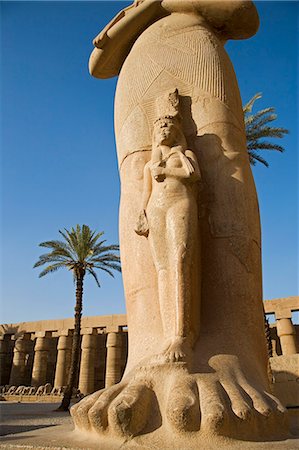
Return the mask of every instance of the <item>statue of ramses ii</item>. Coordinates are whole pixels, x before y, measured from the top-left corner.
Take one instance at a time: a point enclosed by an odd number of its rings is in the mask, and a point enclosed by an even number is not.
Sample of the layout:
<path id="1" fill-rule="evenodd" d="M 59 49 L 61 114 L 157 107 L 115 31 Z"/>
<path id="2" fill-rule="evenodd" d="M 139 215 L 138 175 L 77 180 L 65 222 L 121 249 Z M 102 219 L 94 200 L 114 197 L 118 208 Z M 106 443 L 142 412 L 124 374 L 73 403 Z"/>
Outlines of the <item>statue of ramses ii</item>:
<path id="1" fill-rule="evenodd" d="M 101 442 L 110 439 L 125 447 L 128 440 L 141 448 L 204 449 L 202 438 L 217 439 L 224 437 L 255 441 L 282 437 L 286 431 L 286 413 L 280 402 L 271 394 L 262 303 L 261 244 L 258 202 L 247 151 L 242 106 L 234 69 L 224 46 L 228 39 L 248 39 L 257 32 L 259 21 L 255 6 L 251 1 L 169 0 L 144 0 L 135 2 L 120 12 L 94 40 L 94 49 L 90 58 L 90 73 L 97 78 L 118 77 L 115 99 L 115 131 L 121 183 L 121 196 L 119 226 L 123 278 L 126 299 L 129 336 L 129 350 L 127 366 L 122 380 L 117 384 L 88 396 L 72 408 L 71 412 L 78 432 L 86 431 Z"/>

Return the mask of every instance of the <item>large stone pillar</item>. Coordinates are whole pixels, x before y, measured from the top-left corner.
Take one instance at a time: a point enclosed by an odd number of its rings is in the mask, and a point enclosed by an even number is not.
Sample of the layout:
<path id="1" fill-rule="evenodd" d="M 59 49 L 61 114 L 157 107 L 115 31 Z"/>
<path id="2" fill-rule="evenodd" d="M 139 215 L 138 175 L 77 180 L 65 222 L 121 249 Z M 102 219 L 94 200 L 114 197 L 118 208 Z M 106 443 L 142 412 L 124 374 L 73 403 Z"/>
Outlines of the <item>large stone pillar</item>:
<path id="1" fill-rule="evenodd" d="M 1 335 L 0 338 L 0 385 L 5 385 L 9 383 L 10 370 L 9 357 L 9 346 L 11 338 L 11 336 L 9 335 Z"/>
<path id="2" fill-rule="evenodd" d="M 118 332 L 109 332 L 107 338 L 106 346 L 107 348 L 106 371 L 105 383 L 105 387 L 111 386 L 119 382 L 121 377 L 122 340 L 122 335 Z"/>
<path id="3" fill-rule="evenodd" d="M 96 336 L 96 330 L 90 328 L 86 328 L 81 330 L 82 335 L 81 348 L 81 358 L 79 380 L 79 390 L 85 395 L 94 392 L 95 388 L 95 378 L 94 374 L 95 362 Z"/>
<path id="4" fill-rule="evenodd" d="M 24 335 L 18 338 L 15 342 L 13 353 L 13 361 L 12 366 L 9 383 L 11 385 L 17 386 L 25 384 L 26 370 L 26 366 L 28 355 L 28 350 L 30 342 L 31 337 L 31 333 L 25 333 Z"/>
<path id="5" fill-rule="evenodd" d="M 47 383 L 47 367 L 49 352 L 49 339 L 51 336 L 51 332 L 47 332 L 43 331 L 43 332 L 35 332 L 36 340 L 34 350 L 34 357 L 32 373 L 31 386 L 38 386 L 43 385 Z"/>
<path id="6" fill-rule="evenodd" d="M 277 334 L 279 337 L 283 356 L 286 355 L 297 354 L 296 335 L 295 329 L 292 323 L 291 316 L 286 318 L 277 318 Z"/>
<path id="7" fill-rule="evenodd" d="M 70 330 L 61 330 L 59 333 L 57 348 L 57 360 L 56 365 L 54 386 L 57 388 L 62 387 L 67 385 L 67 379 L 68 371 L 70 364 L 71 356 L 72 336 Z"/>

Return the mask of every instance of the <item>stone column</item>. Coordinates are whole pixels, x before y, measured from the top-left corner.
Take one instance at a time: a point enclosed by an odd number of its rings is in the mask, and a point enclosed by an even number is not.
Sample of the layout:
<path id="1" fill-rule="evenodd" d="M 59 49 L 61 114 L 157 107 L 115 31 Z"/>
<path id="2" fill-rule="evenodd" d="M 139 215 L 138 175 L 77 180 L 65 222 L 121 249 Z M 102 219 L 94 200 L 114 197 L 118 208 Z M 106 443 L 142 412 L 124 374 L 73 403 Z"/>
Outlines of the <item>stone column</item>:
<path id="1" fill-rule="evenodd" d="M 43 385 L 47 383 L 47 366 L 49 350 L 49 339 L 51 336 L 51 332 L 47 332 L 43 331 L 43 332 L 35 332 L 36 340 L 34 350 L 34 357 L 32 373 L 31 386 L 38 386 Z"/>
<path id="2" fill-rule="evenodd" d="M 59 333 L 57 348 L 57 360 L 56 365 L 54 386 L 57 388 L 62 387 L 67 385 L 67 376 L 70 364 L 71 356 L 72 336 L 70 330 L 61 330 Z"/>
<path id="3" fill-rule="evenodd" d="M 286 318 L 277 318 L 277 335 L 279 336 L 283 356 L 284 355 L 289 355 L 297 353 L 296 338 L 296 334 L 295 329 L 292 323 L 291 317 Z"/>
<path id="4" fill-rule="evenodd" d="M 107 338 L 106 346 L 107 348 L 106 372 L 105 383 L 105 387 L 111 386 L 119 382 L 121 377 L 121 369 L 122 337 L 121 333 L 117 332 L 109 332 Z"/>
<path id="5" fill-rule="evenodd" d="M 31 333 L 25 333 L 24 335 L 18 338 L 15 342 L 13 353 L 13 361 L 12 366 L 9 383 L 10 385 L 19 386 L 25 384 L 26 368 L 26 364 L 28 351 L 28 347 L 31 337 Z"/>
<path id="6" fill-rule="evenodd" d="M 9 346 L 11 338 L 10 335 L 1 335 L 0 338 L 0 385 L 5 385 L 9 383 L 10 370 L 9 365 Z"/>
<path id="7" fill-rule="evenodd" d="M 86 328 L 81 330 L 82 337 L 81 346 L 81 360 L 80 364 L 79 385 L 79 390 L 85 395 L 94 392 L 95 388 L 95 375 L 94 377 L 95 369 L 95 360 L 96 338 L 96 330 L 90 328 Z"/>

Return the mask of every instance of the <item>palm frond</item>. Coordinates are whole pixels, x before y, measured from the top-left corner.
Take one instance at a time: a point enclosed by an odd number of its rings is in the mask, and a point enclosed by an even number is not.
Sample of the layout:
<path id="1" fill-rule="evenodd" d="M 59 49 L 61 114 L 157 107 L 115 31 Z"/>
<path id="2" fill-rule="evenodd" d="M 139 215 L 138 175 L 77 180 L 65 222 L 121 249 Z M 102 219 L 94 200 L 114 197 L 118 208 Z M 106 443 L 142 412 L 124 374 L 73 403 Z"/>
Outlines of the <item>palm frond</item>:
<path id="1" fill-rule="evenodd" d="M 270 124 L 277 119 L 274 107 L 265 108 L 254 114 L 251 114 L 255 101 L 262 97 L 262 93 L 257 93 L 252 98 L 243 108 L 247 143 L 247 148 L 249 156 L 250 164 L 255 165 L 257 161 L 268 167 L 269 165 L 267 161 L 257 153 L 261 150 L 273 150 L 283 152 L 284 148 L 280 145 L 266 141 L 267 138 L 280 139 L 290 132 L 286 128 L 280 127 L 272 127 Z"/>
<path id="2" fill-rule="evenodd" d="M 245 119 L 245 126 L 249 129 L 261 127 L 277 119 L 277 115 L 275 114 L 268 114 L 270 115 L 263 116 L 259 118 L 258 119 L 255 115 L 247 116 Z"/>
<path id="3" fill-rule="evenodd" d="M 108 268 L 101 266 L 99 266 L 95 265 L 94 267 L 98 269 L 102 270 L 106 272 L 111 276 L 114 278 L 114 275 L 111 269 L 110 271 Z"/>
<path id="4" fill-rule="evenodd" d="M 259 120 L 259 119 L 268 115 L 275 114 L 275 108 L 273 107 L 267 107 L 247 117 L 254 117 L 255 120 Z"/>
<path id="5" fill-rule="evenodd" d="M 250 139 L 257 139 L 273 137 L 274 138 L 282 138 L 288 131 L 283 128 L 273 127 L 261 127 L 251 131 L 249 135 Z"/>
<path id="6" fill-rule="evenodd" d="M 255 141 L 252 142 L 247 145 L 248 151 L 253 150 L 273 150 L 281 152 L 281 153 L 285 151 L 285 149 L 281 146 L 277 144 L 272 143 L 265 141 L 261 142 Z"/>
<path id="7" fill-rule="evenodd" d="M 111 254 L 114 258 L 115 256 L 115 254 L 110 252 L 118 252 L 119 250 L 119 246 L 115 245 L 113 246 L 104 246 L 100 248 L 96 248 L 92 254 L 90 256 L 90 260 L 94 260 L 96 258 L 103 258 L 106 254 L 108 258 L 109 258 Z"/>
<path id="8" fill-rule="evenodd" d="M 94 266 L 92 267 L 100 269 L 107 268 L 115 270 L 121 272 L 121 267 L 120 265 L 115 263 L 102 262 L 98 262 L 92 265 Z"/>
<path id="9" fill-rule="evenodd" d="M 117 255 L 113 254 L 109 253 L 111 254 L 105 254 L 99 257 L 100 256 L 93 257 L 95 258 L 90 258 L 90 261 L 88 262 L 97 263 L 101 263 L 113 261 L 114 262 L 120 262 L 120 257 Z"/>
<path id="10" fill-rule="evenodd" d="M 100 239 L 99 238 L 105 233 L 102 231 L 100 232 L 93 236 L 93 237 L 90 242 L 91 247 L 92 246 L 95 246 L 96 242 Z M 105 240 L 104 240 L 99 243 L 96 245 L 101 245 L 105 242 L 107 241 Z"/>
<path id="11" fill-rule="evenodd" d="M 56 240 L 54 241 L 48 241 L 40 243 L 39 246 L 42 247 L 51 248 L 59 254 L 63 254 L 65 256 L 72 258 L 76 255 L 75 254 L 72 248 L 69 244 L 62 241 Z"/>
<path id="12" fill-rule="evenodd" d="M 70 240 L 69 231 L 67 229 L 63 229 L 66 231 L 64 232 L 60 230 L 59 231 L 59 232 L 63 237 L 66 241 L 68 245 L 74 254 L 76 254 L 76 250 L 71 239 Z"/>
<path id="13" fill-rule="evenodd" d="M 95 272 L 92 268 L 88 268 L 87 270 L 90 275 L 92 275 L 96 282 L 99 288 L 100 287 L 101 287 L 97 276 Z"/>
<path id="14" fill-rule="evenodd" d="M 40 278 L 48 274 L 56 271 L 60 268 L 65 267 L 65 264 L 61 263 L 56 263 L 58 264 L 54 264 L 47 267 L 41 272 L 40 271 L 39 278 Z"/>
<path id="15" fill-rule="evenodd" d="M 254 104 L 256 100 L 261 98 L 262 97 L 262 93 L 257 93 L 250 99 L 248 103 L 243 106 L 243 110 L 244 114 L 249 113 L 251 112 Z"/>
<path id="16" fill-rule="evenodd" d="M 260 155 L 253 151 L 249 151 L 249 157 L 251 165 L 256 165 L 256 161 L 260 162 L 268 168 L 269 167 L 269 163 L 263 158 Z"/>
<path id="17" fill-rule="evenodd" d="M 38 261 L 34 264 L 33 268 L 52 262 L 62 263 L 66 265 L 71 261 L 61 256 L 57 256 L 50 254 L 45 254 L 40 256 Z"/>
<path id="18" fill-rule="evenodd" d="M 110 253 L 112 252 L 119 251 L 119 247 L 118 245 L 115 245 L 111 246 L 107 246 L 95 249 L 90 257 L 93 259 L 96 258 L 101 257 L 99 258 L 107 256 L 109 258 L 110 256 L 115 257 L 115 253 Z"/>

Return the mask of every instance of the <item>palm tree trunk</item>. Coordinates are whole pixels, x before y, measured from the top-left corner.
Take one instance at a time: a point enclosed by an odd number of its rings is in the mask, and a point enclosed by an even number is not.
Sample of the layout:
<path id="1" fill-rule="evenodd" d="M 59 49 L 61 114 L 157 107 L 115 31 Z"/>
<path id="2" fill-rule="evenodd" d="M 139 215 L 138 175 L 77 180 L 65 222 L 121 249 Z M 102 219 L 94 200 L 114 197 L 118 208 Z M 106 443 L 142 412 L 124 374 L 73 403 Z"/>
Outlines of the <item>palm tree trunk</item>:
<path id="1" fill-rule="evenodd" d="M 69 407 L 71 400 L 73 390 L 76 386 L 77 377 L 79 361 L 80 349 L 80 334 L 81 324 L 83 293 L 83 281 L 85 273 L 79 273 L 76 278 L 76 302 L 74 320 L 74 330 L 72 342 L 71 358 L 70 369 L 68 379 L 68 383 L 63 397 L 62 402 L 58 409 L 60 410 L 67 411 Z"/>

